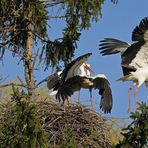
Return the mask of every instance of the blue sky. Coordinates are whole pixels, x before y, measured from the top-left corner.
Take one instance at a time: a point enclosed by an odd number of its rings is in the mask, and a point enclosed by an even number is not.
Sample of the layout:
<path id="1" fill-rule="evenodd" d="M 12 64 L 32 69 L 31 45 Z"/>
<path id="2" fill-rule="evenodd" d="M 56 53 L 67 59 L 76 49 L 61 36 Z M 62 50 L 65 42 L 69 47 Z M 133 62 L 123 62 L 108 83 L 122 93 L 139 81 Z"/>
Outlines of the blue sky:
<path id="1" fill-rule="evenodd" d="M 138 25 L 142 18 L 148 16 L 148 10 L 147 8 L 148 4 L 148 0 L 119 0 L 117 5 L 112 4 L 109 0 L 107 0 L 102 7 L 102 17 L 98 23 L 92 23 L 91 29 L 83 31 L 80 40 L 78 44 L 78 48 L 75 53 L 75 58 L 79 56 L 88 52 L 92 52 L 93 54 L 88 61 L 93 69 L 95 74 L 104 73 L 107 77 L 110 82 L 113 94 L 113 106 L 112 113 L 107 117 L 120 117 L 125 118 L 129 116 L 127 112 L 127 103 L 128 103 L 127 99 L 128 97 L 127 92 L 128 88 L 132 85 L 132 82 L 126 82 L 124 83 L 120 82 L 116 82 L 116 79 L 122 76 L 122 70 L 120 66 L 120 55 L 106 56 L 101 56 L 98 49 L 99 41 L 106 37 L 111 37 L 123 40 L 127 42 L 132 43 L 131 39 L 131 35 L 132 31 L 136 25 Z M 22 64 L 18 65 L 17 66 L 18 60 L 16 57 L 15 61 L 8 52 L 4 58 L 4 65 L 0 62 L 0 73 L 4 76 L 8 76 L 7 80 L 15 79 L 17 75 L 23 76 Z M 54 20 L 56 21 L 50 21 L 51 26 L 53 26 L 52 30 L 49 31 L 49 35 L 51 39 L 57 38 L 61 37 L 61 29 L 64 25 L 64 21 L 60 21 Z M 144 84 L 140 89 L 138 95 L 138 101 L 144 101 L 148 100 L 148 91 Z M 44 73 L 43 69 L 39 69 L 41 70 L 36 72 L 35 79 L 40 80 L 47 76 L 47 75 L 51 73 L 50 69 Z M 93 96 L 97 105 L 94 107 L 98 107 L 100 101 L 100 97 L 97 93 L 97 91 L 93 91 Z M 86 90 L 81 92 L 81 100 L 88 100 L 89 93 Z M 131 102 L 132 108 L 130 110 L 135 111 L 135 104 L 133 96 L 133 90 L 131 93 Z M 78 97 L 75 94 L 74 97 Z"/>

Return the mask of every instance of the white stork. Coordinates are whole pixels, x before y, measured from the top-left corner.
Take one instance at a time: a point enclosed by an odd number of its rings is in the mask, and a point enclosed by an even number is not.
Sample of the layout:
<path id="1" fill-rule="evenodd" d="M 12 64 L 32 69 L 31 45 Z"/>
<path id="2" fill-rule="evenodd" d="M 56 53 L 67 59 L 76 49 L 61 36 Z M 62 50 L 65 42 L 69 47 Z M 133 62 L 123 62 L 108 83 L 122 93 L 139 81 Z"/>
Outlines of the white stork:
<path id="1" fill-rule="evenodd" d="M 92 53 L 89 53 L 76 59 L 69 64 L 67 66 L 63 71 L 58 69 L 58 72 L 55 73 L 47 77 L 38 83 L 36 86 L 37 88 L 41 83 L 46 82 L 47 82 L 47 86 L 50 91 L 51 91 L 50 96 L 52 96 L 56 95 L 57 91 L 52 89 L 58 84 L 60 79 L 61 79 L 63 75 L 64 73 L 64 77 L 65 75 L 66 77 L 65 72 L 67 72 L 67 77 L 66 79 L 73 76 L 78 75 L 78 71 L 80 70 L 80 75 L 86 76 L 85 68 L 87 70 L 87 74 L 88 72 L 90 76 L 90 72 L 93 72 L 92 69 L 91 69 L 89 64 L 83 63 L 86 62 L 88 58 L 91 54 Z M 80 93 L 79 91 L 78 100 L 79 101 L 80 99 Z M 72 71 L 73 69 L 74 71 L 74 72 Z M 78 61 L 79 63 L 76 62 Z"/>
<path id="2" fill-rule="evenodd" d="M 101 42 L 100 47 L 101 52 L 99 52 L 103 55 L 109 55 L 119 53 L 121 53 L 121 64 L 123 72 L 124 77 L 118 79 L 119 82 L 119 80 L 126 81 L 132 81 L 134 82 L 132 86 L 128 89 L 128 111 L 130 111 L 130 91 L 136 86 L 138 87 L 134 93 L 134 98 L 136 102 L 136 111 L 137 109 L 137 95 L 139 88 L 144 82 L 147 83 L 148 81 L 148 36 L 148 17 L 146 17 L 141 20 L 139 25 L 135 27 L 132 33 L 132 41 L 136 41 L 134 43 L 130 45 L 130 44 L 120 40 L 111 38 L 104 38 L 106 39 L 99 41 Z"/>
<path id="3" fill-rule="evenodd" d="M 56 98 L 60 101 L 63 100 L 63 102 L 70 97 L 76 91 L 80 91 L 81 88 L 92 90 L 92 88 L 97 89 L 99 90 L 99 94 L 101 95 L 100 107 L 104 113 L 110 113 L 112 108 L 112 93 L 109 82 L 108 81 L 104 75 L 97 75 L 93 77 L 82 75 L 77 75 L 77 72 L 80 67 L 83 63 L 87 61 L 87 60 L 91 54 L 92 53 L 88 53 L 76 59 L 69 64 L 67 66 L 63 71 L 61 74 L 61 78 L 60 79 L 54 88 L 54 90 L 57 90 Z"/>
<path id="4" fill-rule="evenodd" d="M 86 54 L 85 54 L 77 58 L 67 65 L 63 71 L 62 72 L 60 76 L 60 80 L 57 81 L 59 82 L 55 85 L 54 90 L 55 91 L 57 91 L 57 87 L 59 86 L 68 79 L 75 76 L 80 75 L 86 76 L 86 73 L 84 68 L 86 68 L 88 71 L 93 72 L 88 64 L 86 64 L 86 62 L 88 59 L 92 54 L 93 53 L 88 53 Z M 80 103 L 80 90 L 78 90 L 78 103 Z M 70 97 L 68 97 L 68 102 L 70 102 Z"/>
<path id="5" fill-rule="evenodd" d="M 97 75 L 94 77 L 88 77 L 82 76 L 76 75 L 78 76 L 75 76 L 66 80 L 62 85 L 58 86 L 57 90 L 58 90 L 56 97 L 59 101 L 62 99 L 64 101 L 69 97 L 76 91 L 80 90 L 82 88 L 91 90 L 92 88 L 97 89 L 99 90 L 99 94 L 101 95 L 100 107 L 104 113 L 109 113 L 111 112 L 113 99 L 112 98 L 112 93 L 109 82 L 108 81 L 104 75 Z"/>

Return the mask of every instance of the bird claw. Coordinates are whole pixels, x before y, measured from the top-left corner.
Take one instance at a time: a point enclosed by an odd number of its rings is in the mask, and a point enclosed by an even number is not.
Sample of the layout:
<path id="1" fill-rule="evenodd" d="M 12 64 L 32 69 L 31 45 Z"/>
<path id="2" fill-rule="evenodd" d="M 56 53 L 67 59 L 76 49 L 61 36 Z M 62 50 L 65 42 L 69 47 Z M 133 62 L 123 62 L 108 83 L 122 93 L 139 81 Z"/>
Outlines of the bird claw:
<path id="1" fill-rule="evenodd" d="M 130 107 L 128 107 L 128 113 L 130 113 Z"/>
<path id="2" fill-rule="evenodd" d="M 95 110 L 93 105 L 91 105 L 93 112 Z"/>
<path id="3" fill-rule="evenodd" d="M 136 104 L 136 112 L 138 112 L 138 104 Z"/>

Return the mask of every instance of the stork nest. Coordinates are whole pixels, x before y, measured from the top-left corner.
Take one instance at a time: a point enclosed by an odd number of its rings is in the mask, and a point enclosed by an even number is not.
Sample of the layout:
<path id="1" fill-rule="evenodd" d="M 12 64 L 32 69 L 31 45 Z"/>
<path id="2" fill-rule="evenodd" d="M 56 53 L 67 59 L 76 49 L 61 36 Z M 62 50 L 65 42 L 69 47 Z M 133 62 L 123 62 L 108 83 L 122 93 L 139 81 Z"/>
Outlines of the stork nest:
<path id="1" fill-rule="evenodd" d="M 83 147 L 96 148 L 106 148 L 111 147 L 111 144 L 109 139 L 107 135 L 108 130 L 105 124 L 105 119 L 101 116 L 93 111 L 90 110 L 90 109 L 80 105 L 75 104 L 71 104 L 71 105 L 66 107 L 62 107 L 59 103 L 51 102 L 40 102 L 37 104 L 38 112 L 42 121 L 42 124 L 44 128 L 48 132 L 49 136 L 49 143 L 53 146 L 55 143 L 57 147 L 60 146 L 66 147 L 67 146 L 72 147 L 72 145 L 76 145 L 73 147 L 77 147 L 81 148 Z"/>
<path id="2" fill-rule="evenodd" d="M 33 101 L 31 104 L 33 103 L 35 106 L 36 113 L 41 122 L 41 124 L 43 128 L 46 132 L 47 133 L 49 146 L 55 148 L 67 148 L 77 148 L 75 147 L 81 148 L 85 147 L 90 148 L 106 148 L 111 147 L 111 143 L 109 138 L 108 137 L 108 131 L 107 127 L 105 123 L 105 119 L 100 115 L 92 111 L 88 108 L 76 104 L 72 104 L 69 106 L 63 107 L 58 103 L 50 101 Z M 13 106 L 15 106 L 14 102 L 9 102 L 5 105 L 3 105 L 1 110 L 0 117 L 0 124 L 3 124 L 4 120 L 6 125 L 7 122 L 9 127 L 10 121 L 5 120 L 15 119 L 15 117 L 11 117 L 11 116 L 15 116 L 17 115 L 11 113 L 13 110 Z M 11 122 L 15 122 L 13 120 Z"/>

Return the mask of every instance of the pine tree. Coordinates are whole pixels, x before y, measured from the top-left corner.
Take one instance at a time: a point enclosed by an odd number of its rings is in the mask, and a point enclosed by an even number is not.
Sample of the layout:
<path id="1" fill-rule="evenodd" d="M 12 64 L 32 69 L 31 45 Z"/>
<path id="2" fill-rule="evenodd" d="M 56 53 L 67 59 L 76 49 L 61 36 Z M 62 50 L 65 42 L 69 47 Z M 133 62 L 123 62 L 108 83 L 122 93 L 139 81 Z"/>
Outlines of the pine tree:
<path id="1" fill-rule="evenodd" d="M 133 148 L 144 148 L 148 147 L 148 105 L 145 103 L 141 103 L 140 105 L 139 103 L 139 108 L 138 110 L 140 111 L 133 113 L 131 113 L 130 118 L 132 119 L 132 123 L 131 123 L 126 127 L 128 128 L 123 129 L 123 131 L 122 135 L 124 136 L 123 141 L 121 141 L 117 146 L 116 144 L 116 148 L 130 148 L 128 147 Z"/>
<path id="2" fill-rule="evenodd" d="M 13 56 L 20 56 L 20 60 L 23 61 L 24 67 L 24 73 L 26 82 L 23 87 L 27 87 L 28 93 L 30 96 L 33 93 L 35 84 L 34 76 L 34 72 L 35 66 L 37 59 L 40 63 L 44 58 L 46 63 L 45 68 L 46 69 L 50 66 L 55 67 L 59 65 L 60 61 L 63 61 L 65 65 L 69 62 L 74 55 L 75 50 L 77 47 L 77 41 L 79 40 L 82 30 L 91 28 L 91 21 L 98 21 L 101 16 L 101 7 L 105 0 L 86 0 L 84 1 L 78 0 L 20 0 L 1 0 L 0 3 L 0 38 L 0 59 L 4 56 L 5 51 L 8 50 L 12 52 Z M 53 19 L 64 19 L 66 23 L 65 27 L 63 30 L 63 37 L 61 37 L 52 41 L 48 35 L 47 31 L 53 27 L 48 28 L 50 25 L 48 20 L 52 20 Z M 58 16 L 56 16 L 50 12 L 54 9 L 61 12 Z M 111 2 L 116 3 L 118 0 L 111 0 Z M 39 55 L 39 59 L 37 58 Z"/>

